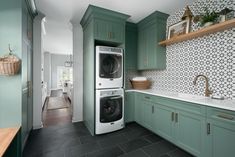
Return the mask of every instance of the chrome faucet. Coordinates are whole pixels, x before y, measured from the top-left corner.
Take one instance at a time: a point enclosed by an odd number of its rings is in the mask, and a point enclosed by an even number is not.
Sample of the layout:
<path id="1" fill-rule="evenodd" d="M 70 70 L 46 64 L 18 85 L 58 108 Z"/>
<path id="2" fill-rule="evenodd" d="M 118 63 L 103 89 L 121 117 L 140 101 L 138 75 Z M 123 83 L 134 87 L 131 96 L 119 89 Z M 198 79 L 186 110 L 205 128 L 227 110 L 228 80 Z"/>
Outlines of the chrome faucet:
<path id="1" fill-rule="evenodd" d="M 213 91 L 209 90 L 209 86 L 208 79 L 205 75 L 197 75 L 194 80 L 193 83 L 195 86 L 197 81 L 197 80 L 199 77 L 203 77 L 205 80 L 206 85 L 205 86 L 205 96 L 208 97 L 213 93 L 211 92 Z"/>

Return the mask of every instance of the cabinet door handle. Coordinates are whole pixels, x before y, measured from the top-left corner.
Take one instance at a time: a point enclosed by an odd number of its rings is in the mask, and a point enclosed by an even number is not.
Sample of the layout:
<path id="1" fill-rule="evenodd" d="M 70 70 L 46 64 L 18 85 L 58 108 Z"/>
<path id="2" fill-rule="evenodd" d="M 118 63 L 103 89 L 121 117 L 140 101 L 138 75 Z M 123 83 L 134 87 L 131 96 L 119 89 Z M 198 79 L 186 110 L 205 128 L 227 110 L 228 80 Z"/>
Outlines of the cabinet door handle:
<path id="1" fill-rule="evenodd" d="M 178 123 L 178 113 L 176 113 L 175 116 L 175 122 Z"/>
<path id="2" fill-rule="evenodd" d="M 211 134 L 210 133 L 210 123 L 207 123 L 207 135 Z"/>
<path id="3" fill-rule="evenodd" d="M 219 114 L 221 115 L 217 115 L 217 117 L 222 118 L 228 120 L 234 120 L 234 117 L 229 115 Z"/>
<path id="4" fill-rule="evenodd" d="M 152 113 L 154 113 L 154 106 L 152 106 Z"/>
<path id="5" fill-rule="evenodd" d="M 150 97 L 146 96 L 145 95 L 145 99 L 150 99 Z"/>
<path id="6" fill-rule="evenodd" d="M 172 112 L 171 115 L 171 120 L 174 121 L 174 114 L 176 113 Z"/>

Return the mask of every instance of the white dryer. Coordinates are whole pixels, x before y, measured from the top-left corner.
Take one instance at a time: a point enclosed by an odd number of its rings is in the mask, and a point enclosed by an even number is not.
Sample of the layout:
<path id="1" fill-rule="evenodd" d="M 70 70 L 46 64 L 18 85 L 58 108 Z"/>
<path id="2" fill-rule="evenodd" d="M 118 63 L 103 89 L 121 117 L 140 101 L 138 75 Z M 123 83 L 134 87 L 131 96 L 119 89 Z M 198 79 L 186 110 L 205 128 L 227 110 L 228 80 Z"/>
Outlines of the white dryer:
<path id="1" fill-rule="evenodd" d="M 124 90 L 122 89 L 106 89 L 102 90 L 96 90 L 96 107 L 95 126 L 95 134 L 101 134 L 110 132 L 118 130 L 123 128 L 124 126 Z"/>
<path id="2" fill-rule="evenodd" d="M 96 46 L 96 89 L 118 88 L 122 88 L 123 86 L 123 49 L 121 48 L 114 47 L 100 46 Z"/>

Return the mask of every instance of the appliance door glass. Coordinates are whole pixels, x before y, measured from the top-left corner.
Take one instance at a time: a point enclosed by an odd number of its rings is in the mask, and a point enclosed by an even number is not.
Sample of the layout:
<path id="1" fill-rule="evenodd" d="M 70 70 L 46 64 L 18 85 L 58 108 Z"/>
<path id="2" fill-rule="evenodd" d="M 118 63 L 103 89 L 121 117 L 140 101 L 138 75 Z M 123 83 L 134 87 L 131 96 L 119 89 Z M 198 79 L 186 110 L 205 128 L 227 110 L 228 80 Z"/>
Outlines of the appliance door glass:
<path id="1" fill-rule="evenodd" d="M 122 75 L 122 56 L 117 54 L 106 54 L 100 53 L 99 55 L 100 59 L 99 72 L 99 77 L 102 78 L 108 78 L 106 79 L 113 78 L 120 78 Z"/>
<path id="2" fill-rule="evenodd" d="M 103 123 L 107 123 L 116 121 L 121 119 L 122 117 L 122 104 L 123 98 L 120 96 L 112 96 L 108 97 L 105 97 L 100 99 L 100 122 Z"/>

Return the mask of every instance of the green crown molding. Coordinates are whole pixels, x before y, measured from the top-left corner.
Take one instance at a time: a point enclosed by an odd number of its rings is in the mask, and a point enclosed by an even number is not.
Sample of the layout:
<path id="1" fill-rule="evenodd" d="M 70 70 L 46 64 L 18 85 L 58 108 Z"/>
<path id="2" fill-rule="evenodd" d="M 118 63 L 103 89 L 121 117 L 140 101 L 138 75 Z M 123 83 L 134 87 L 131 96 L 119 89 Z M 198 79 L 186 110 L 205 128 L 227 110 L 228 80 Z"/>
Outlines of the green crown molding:
<path id="1" fill-rule="evenodd" d="M 86 22 L 90 20 L 89 19 L 93 16 L 95 17 L 99 15 L 111 17 L 118 18 L 121 20 L 126 20 L 131 16 L 121 13 L 117 12 L 103 8 L 91 5 L 89 5 L 81 21 L 80 20 L 80 24 L 84 27 L 85 24 L 86 26 Z"/>
<path id="2" fill-rule="evenodd" d="M 157 11 L 154 12 L 136 24 L 140 27 L 141 27 L 146 24 L 150 22 L 155 21 L 157 22 L 158 18 L 160 20 L 168 20 L 166 19 L 170 16 L 168 14 Z"/>

